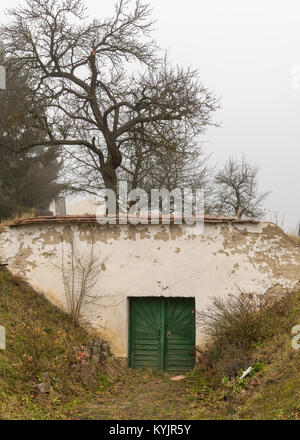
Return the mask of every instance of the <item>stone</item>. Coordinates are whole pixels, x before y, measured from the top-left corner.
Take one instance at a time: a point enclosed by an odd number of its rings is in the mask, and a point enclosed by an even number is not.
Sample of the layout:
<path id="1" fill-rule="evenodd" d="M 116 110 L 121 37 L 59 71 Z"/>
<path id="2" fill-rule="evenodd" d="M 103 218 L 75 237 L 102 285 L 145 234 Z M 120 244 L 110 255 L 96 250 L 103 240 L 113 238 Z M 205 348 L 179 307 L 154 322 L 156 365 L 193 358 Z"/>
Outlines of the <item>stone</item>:
<path id="1" fill-rule="evenodd" d="M 40 393 L 49 393 L 50 391 L 50 384 L 45 382 L 37 384 L 37 388 Z"/>

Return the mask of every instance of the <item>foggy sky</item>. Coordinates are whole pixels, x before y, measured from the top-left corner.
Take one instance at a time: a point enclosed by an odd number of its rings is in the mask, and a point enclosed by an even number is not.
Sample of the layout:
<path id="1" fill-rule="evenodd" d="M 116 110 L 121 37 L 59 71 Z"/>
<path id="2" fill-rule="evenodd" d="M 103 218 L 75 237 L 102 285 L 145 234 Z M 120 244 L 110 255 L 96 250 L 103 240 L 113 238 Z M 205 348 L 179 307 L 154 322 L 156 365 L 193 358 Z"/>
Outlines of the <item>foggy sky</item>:
<path id="1" fill-rule="evenodd" d="M 149 0 L 153 8 L 153 15 L 157 20 L 154 35 L 161 47 L 169 50 L 169 56 L 173 63 L 198 68 L 202 83 L 220 96 L 222 108 L 215 117 L 222 122 L 222 128 L 210 128 L 204 139 L 207 153 L 212 153 L 212 163 L 219 165 L 231 155 L 238 157 L 245 156 L 260 167 L 260 189 L 272 191 L 266 204 L 270 211 L 269 218 L 273 220 L 276 211 L 280 221 L 284 215 L 285 230 L 293 231 L 300 220 L 300 81 L 300 0 L 253 0 L 249 1 L 231 0 Z M 113 0 L 85 0 L 92 18 L 110 15 L 113 9 Z M 1 2 L 0 11 L 0 21 L 5 20 L 4 9 L 20 2 L 10 0 Z"/>

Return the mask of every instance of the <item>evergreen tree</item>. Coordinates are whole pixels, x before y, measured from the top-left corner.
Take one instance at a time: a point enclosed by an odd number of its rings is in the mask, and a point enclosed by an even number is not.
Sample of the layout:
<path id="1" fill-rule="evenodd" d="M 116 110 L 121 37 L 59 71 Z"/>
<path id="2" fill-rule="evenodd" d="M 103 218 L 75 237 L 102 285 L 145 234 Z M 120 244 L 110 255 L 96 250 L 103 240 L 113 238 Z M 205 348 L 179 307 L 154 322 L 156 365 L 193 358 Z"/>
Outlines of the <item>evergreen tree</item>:
<path id="1" fill-rule="evenodd" d="M 33 210 L 38 214 L 47 214 L 50 202 L 63 190 L 63 186 L 57 182 L 62 166 L 62 162 L 59 157 L 59 149 L 51 149 L 41 146 L 18 153 L 14 152 L 15 146 L 19 149 L 30 140 L 47 134 L 37 127 L 36 120 L 43 118 L 43 109 L 34 104 L 34 94 L 31 88 L 31 79 L 27 76 L 25 71 L 21 73 L 6 65 L 6 90 L 0 90 L 0 218 L 9 218 Z"/>

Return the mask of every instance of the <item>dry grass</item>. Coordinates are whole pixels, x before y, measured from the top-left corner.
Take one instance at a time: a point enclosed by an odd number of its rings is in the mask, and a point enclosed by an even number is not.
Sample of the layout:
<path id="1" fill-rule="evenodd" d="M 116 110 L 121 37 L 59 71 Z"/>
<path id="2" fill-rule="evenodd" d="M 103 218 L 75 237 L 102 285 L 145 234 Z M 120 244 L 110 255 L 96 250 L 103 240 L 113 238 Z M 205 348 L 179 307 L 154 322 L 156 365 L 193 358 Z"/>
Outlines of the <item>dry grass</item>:
<path id="1" fill-rule="evenodd" d="M 76 408 L 79 403 L 90 399 L 101 392 L 103 383 L 107 384 L 111 380 L 107 368 L 106 358 L 104 356 L 102 363 L 92 363 L 89 359 L 85 362 L 86 347 L 91 336 L 82 329 L 73 325 L 68 316 L 52 305 L 43 297 L 35 292 L 25 283 L 21 280 L 11 276 L 6 270 L 0 269 L 0 323 L 6 328 L 7 340 L 7 349 L 0 352 L 0 419 L 59 419 L 66 418 L 70 410 Z M 36 384 L 43 381 L 43 376 L 45 372 L 49 373 L 51 380 L 51 392 L 47 394 L 38 394 Z M 117 373 L 110 360 L 109 367 L 112 374 Z M 81 347 L 78 352 L 74 350 L 74 346 Z"/>
<path id="2" fill-rule="evenodd" d="M 99 399 L 95 399 L 87 404 L 82 406 L 79 411 L 75 411 L 72 415 L 74 419 L 88 419 L 143 420 L 173 420 L 188 419 L 194 406 L 194 399 L 191 399 L 188 390 L 189 381 L 187 379 L 176 382 L 169 379 L 174 375 L 167 372 L 147 369 L 139 370 L 135 370 L 127 369 L 124 373 Z"/>
<path id="3" fill-rule="evenodd" d="M 10 219 L 0 220 L 0 233 L 5 231 L 6 229 L 12 222 L 17 221 L 28 218 L 31 218 L 36 216 L 36 210 L 32 209 L 24 213 L 21 214 L 23 215 L 17 215 Z"/>
<path id="4" fill-rule="evenodd" d="M 238 341 L 238 333 L 242 319 L 240 315 L 234 317 L 232 329 L 227 328 L 225 336 L 220 336 L 224 344 L 223 349 L 215 363 L 209 363 L 205 357 L 211 355 L 219 341 L 217 331 L 217 337 L 206 350 L 202 350 L 200 354 L 206 363 L 197 367 L 191 374 L 192 385 L 191 390 L 198 402 L 198 408 L 194 411 L 193 418 L 199 419 L 300 419 L 300 395 L 298 391 L 300 383 L 300 350 L 296 350 L 291 346 L 292 338 L 291 331 L 294 325 L 300 324 L 300 293 L 288 294 L 275 303 L 261 309 L 264 330 L 256 332 L 255 343 L 239 346 Z M 239 352 L 236 360 L 240 361 L 247 356 L 247 363 L 242 366 L 240 371 L 236 371 L 235 354 L 234 347 L 238 347 Z M 251 375 L 242 380 L 240 378 L 241 370 L 250 366 L 254 367 Z M 230 368 L 231 376 L 224 371 L 228 360 Z M 230 317 L 226 316 L 225 322 L 228 324 Z M 236 321 L 240 322 L 238 327 Z M 261 319 L 257 320 L 262 323 Z"/>

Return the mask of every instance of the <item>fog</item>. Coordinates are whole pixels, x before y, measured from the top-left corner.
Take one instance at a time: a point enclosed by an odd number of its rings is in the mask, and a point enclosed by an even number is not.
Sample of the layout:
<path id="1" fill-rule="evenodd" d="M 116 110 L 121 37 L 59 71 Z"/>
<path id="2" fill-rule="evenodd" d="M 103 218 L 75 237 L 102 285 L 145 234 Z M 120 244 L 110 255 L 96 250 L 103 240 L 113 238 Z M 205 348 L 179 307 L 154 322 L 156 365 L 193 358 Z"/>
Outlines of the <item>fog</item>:
<path id="1" fill-rule="evenodd" d="M 222 107 L 216 116 L 216 120 L 222 123 L 220 128 L 210 128 L 203 139 L 206 152 L 212 155 L 211 162 L 219 166 L 230 156 L 239 157 L 243 155 L 260 167 L 260 190 L 270 190 L 271 194 L 266 204 L 269 211 L 268 218 L 274 220 L 276 216 L 280 224 L 283 220 L 286 231 L 294 232 L 300 220 L 299 185 L 300 144 L 300 0 L 253 0 L 249 3 L 238 0 L 172 0 L 149 0 L 153 8 L 153 15 L 156 20 L 154 35 L 160 46 L 169 50 L 170 59 L 177 64 L 199 68 L 201 80 L 206 87 L 213 89 L 220 98 Z M 113 1 L 86 0 L 90 17 L 108 16 L 113 10 Z M 4 2 L 0 5 L 0 21 L 7 20 L 4 14 L 4 9 L 20 2 L 12 1 Z"/>

